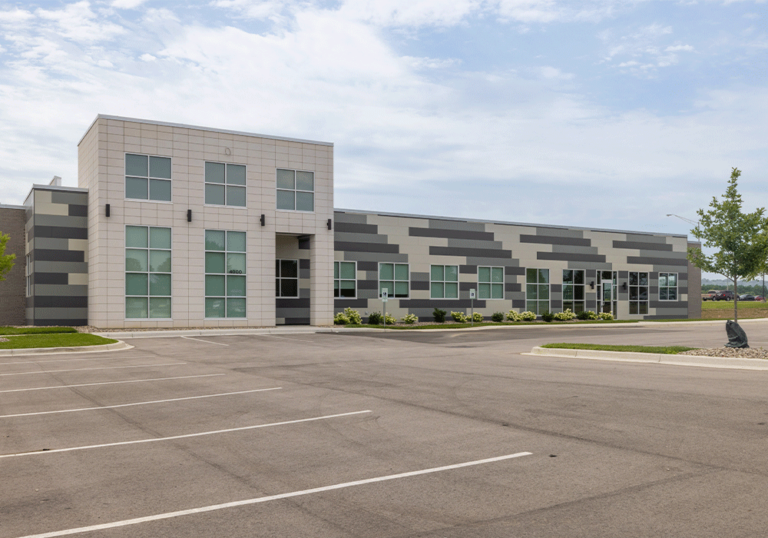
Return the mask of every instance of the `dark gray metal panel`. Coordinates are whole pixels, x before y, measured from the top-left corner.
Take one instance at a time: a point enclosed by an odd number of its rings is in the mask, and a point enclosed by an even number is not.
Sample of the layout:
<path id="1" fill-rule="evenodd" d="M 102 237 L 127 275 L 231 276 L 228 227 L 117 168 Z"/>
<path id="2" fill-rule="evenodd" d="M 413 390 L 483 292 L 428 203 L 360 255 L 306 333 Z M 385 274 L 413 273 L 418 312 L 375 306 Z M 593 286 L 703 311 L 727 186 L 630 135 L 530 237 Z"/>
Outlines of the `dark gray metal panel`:
<path id="1" fill-rule="evenodd" d="M 384 235 L 364 234 L 341 232 L 337 230 L 334 235 L 335 243 L 367 243 L 388 244 L 388 236 Z"/>
<path id="2" fill-rule="evenodd" d="M 572 238 L 583 238 L 583 230 L 558 227 L 536 227 L 536 235 L 541 236 Z"/>
<path id="3" fill-rule="evenodd" d="M 51 215 L 36 213 L 35 218 L 35 226 L 42 226 L 65 227 L 78 228 L 87 228 L 87 217 L 74 216 Z"/>
<path id="4" fill-rule="evenodd" d="M 626 233 L 626 241 L 631 242 L 642 242 L 658 244 L 667 244 L 667 236 L 662 236 L 647 234 L 640 234 Z"/>
<path id="5" fill-rule="evenodd" d="M 344 251 L 344 259 L 347 261 L 358 261 L 358 264 L 362 262 L 383 262 L 404 263 L 408 263 L 408 254 L 393 254 L 369 252 Z"/>
<path id="6" fill-rule="evenodd" d="M 523 309 L 526 307 L 526 303 L 525 299 L 513 299 L 512 303 L 512 307 L 518 309 Z"/>
<path id="7" fill-rule="evenodd" d="M 516 275 L 518 276 L 525 275 L 525 268 L 521 267 L 519 267 L 505 266 L 505 275 Z"/>
<path id="8" fill-rule="evenodd" d="M 88 192 L 66 192 L 54 190 L 51 190 L 51 202 L 58 204 L 70 204 L 83 205 L 87 206 L 88 202 Z"/>
<path id="9" fill-rule="evenodd" d="M 358 290 L 378 290 L 378 280 L 357 280 Z"/>
<path id="10" fill-rule="evenodd" d="M 485 266 L 511 266 L 515 267 L 519 266 L 519 261 L 514 259 L 506 258 L 486 257 L 466 256 L 466 265 Z"/>
<path id="11" fill-rule="evenodd" d="M 302 269 L 310 269 L 310 260 L 308 259 L 299 259 L 299 268 Z M 302 276 L 299 278 L 309 278 L 308 276 L 306 277 Z"/>
<path id="12" fill-rule="evenodd" d="M 87 308 L 48 307 L 35 307 L 35 321 L 38 322 L 48 319 L 61 319 L 72 320 L 87 319 Z"/>
<path id="13" fill-rule="evenodd" d="M 41 249 L 64 250 L 69 250 L 69 239 L 61 238 L 54 238 L 40 237 L 30 242 L 30 250 Z"/>
<path id="14" fill-rule="evenodd" d="M 418 291 L 428 291 L 430 288 L 430 282 L 428 281 L 415 281 L 411 280 L 410 286 L 411 290 Z"/>
<path id="15" fill-rule="evenodd" d="M 353 233 L 369 235 L 373 235 L 378 234 L 378 225 L 371 225 L 358 222 L 339 222 L 337 221 L 335 225 L 335 232 L 339 233 Z"/>
<path id="16" fill-rule="evenodd" d="M 276 298 L 276 308 L 281 309 L 291 309 L 310 308 L 310 298 Z M 282 315 L 277 317 L 283 317 Z"/>
<path id="17" fill-rule="evenodd" d="M 43 249 L 37 248 L 34 252 L 36 262 L 44 261 L 65 262 L 84 262 L 84 251 L 71 250 L 63 250 Z"/>
<path id="18" fill-rule="evenodd" d="M 334 301 L 335 313 L 342 311 L 345 307 L 356 308 L 368 308 L 368 299 L 359 298 L 355 299 L 349 299 L 335 298 Z"/>
<path id="19" fill-rule="evenodd" d="M 473 248 L 457 248 L 437 246 L 430 246 L 429 251 L 430 255 L 468 257 L 478 257 L 506 259 L 511 259 L 512 255 L 512 252 L 507 250 L 497 250 Z"/>
<path id="20" fill-rule="evenodd" d="M 613 240 L 613 248 L 622 249 L 628 249 L 658 251 L 667 251 L 671 252 L 673 248 L 672 244 L 661 243 L 657 243 L 634 241 L 619 241 Z"/>
<path id="21" fill-rule="evenodd" d="M 88 304 L 88 300 L 87 296 L 46 296 L 36 295 L 34 298 L 33 304 L 35 308 L 71 308 L 87 308 Z"/>
<path id="22" fill-rule="evenodd" d="M 462 274 L 477 274 L 477 265 L 460 265 L 459 268 L 459 273 Z"/>
<path id="23" fill-rule="evenodd" d="M 647 264 L 655 265 L 672 266 L 676 267 L 681 266 L 687 266 L 687 258 L 676 259 L 649 257 L 643 257 L 627 256 L 627 264 L 642 264 L 649 265 Z M 653 268 L 657 270 L 659 270 L 655 267 Z"/>
<path id="24" fill-rule="evenodd" d="M 87 326 L 87 318 L 77 318 L 69 319 L 53 318 L 51 319 L 37 319 L 33 320 L 29 319 L 27 324 L 37 326 Z"/>
<path id="25" fill-rule="evenodd" d="M 500 250 L 504 247 L 501 241 L 484 241 L 461 239 L 448 239 L 447 244 L 448 248 L 480 248 L 487 249 Z"/>
<path id="26" fill-rule="evenodd" d="M 505 292 L 518 292 L 522 291 L 522 285 L 518 283 L 509 282 L 505 282 Z"/>
<path id="27" fill-rule="evenodd" d="M 436 307 L 447 310 L 451 309 L 470 308 L 471 306 L 471 300 L 467 299 L 400 299 L 400 308 L 434 308 Z M 485 308 L 485 300 L 475 300 L 473 305 L 477 308 Z"/>
<path id="28" fill-rule="evenodd" d="M 334 214 L 334 221 L 337 226 L 340 223 L 346 223 L 367 224 L 367 215 L 363 214 L 347 213 L 335 211 Z"/>
<path id="29" fill-rule="evenodd" d="M 473 222 L 449 220 L 433 219 L 428 219 L 429 228 L 449 230 L 461 230 L 470 231 L 485 232 L 485 223 L 479 222 Z"/>
<path id="30" fill-rule="evenodd" d="M 285 317 L 284 325 L 310 325 L 310 317 L 308 316 L 306 317 Z"/>
<path id="31" fill-rule="evenodd" d="M 56 272 L 77 273 L 88 273 L 88 262 L 69 262 L 61 261 L 57 262 L 51 261 L 35 261 L 34 266 L 35 274 L 40 273 L 52 273 Z"/>
<path id="32" fill-rule="evenodd" d="M 88 285 L 61 285 L 35 284 L 35 293 L 44 296 L 88 296 Z"/>
<path id="33" fill-rule="evenodd" d="M 399 245 L 393 244 L 376 244 L 360 242 L 335 242 L 334 248 L 336 251 L 353 252 L 364 252 L 387 253 L 399 253 Z"/>
<path id="34" fill-rule="evenodd" d="M 84 205 L 70 204 L 68 210 L 68 215 L 70 216 L 87 217 L 88 213 L 88 206 Z"/>
<path id="35" fill-rule="evenodd" d="M 53 273 L 35 272 L 33 277 L 35 285 L 40 284 L 60 285 L 64 285 L 68 284 L 69 278 L 68 273 Z"/>
<path id="36" fill-rule="evenodd" d="M 520 235 L 520 243 L 548 244 L 555 245 L 559 245 L 582 246 L 587 247 L 591 246 L 591 240 L 577 237 L 564 237 L 540 235 Z"/>
<path id="37" fill-rule="evenodd" d="M 596 300 L 591 300 L 587 299 L 586 302 L 586 309 L 595 311 L 597 304 Z"/>
<path id="38" fill-rule="evenodd" d="M 562 285 L 560 284 L 551 284 L 550 287 L 550 291 L 553 293 L 562 293 Z"/>
<path id="39" fill-rule="evenodd" d="M 419 272 L 413 271 L 415 272 L 411 272 L 410 276 L 412 282 L 417 281 L 424 281 L 429 282 L 430 278 L 430 274 L 426 272 Z"/>
<path id="40" fill-rule="evenodd" d="M 565 245 L 552 245 L 552 252 L 558 253 L 575 254 L 585 254 L 598 255 L 599 251 L 597 247 L 585 247 Z"/>
<path id="41" fill-rule="evenodd" d="M 31 231 L 34 237 L 47 237 L 56 238 L 79 239 L 87 239 L 87 228 L 83 227 L 40 226 L 36 225 L 40 216 L 39 215 L 35 217 L 35 225 Z"/>
<path id="42" fill-rule="evenodd" d="M 413 227 L 409 227 L 409 236 L 418 237 L 446 238 L 451 239 L 477 240 L 482 241 L 494 241 L 494 234 L 489 232 L 472 230 L 458 229 L 424 228 Z"/>
<path id="43" fill-rule="evenodd" d="M 605 255 L 589 254 L 563 253 L 550 252 L 537 252 L 537 259 L 542 260 L 568 261 L 577 262 L 588 262 L 605 263 L 606 259 Z"/>
<path id="44" fill-rule="evenodd" d="M 563 306 L 563 301 L 559 299 L 556 299 L 552 298 L 550 302 L 550 308 L 551 308 L 553 312 L 562 310 Z"/>
<path id="45" fill-rule="evenodd" d="M 378 262 L 374 261 L 357 261 L 357 267 L 358 271 L 369 271 L 378 272 Z"/>

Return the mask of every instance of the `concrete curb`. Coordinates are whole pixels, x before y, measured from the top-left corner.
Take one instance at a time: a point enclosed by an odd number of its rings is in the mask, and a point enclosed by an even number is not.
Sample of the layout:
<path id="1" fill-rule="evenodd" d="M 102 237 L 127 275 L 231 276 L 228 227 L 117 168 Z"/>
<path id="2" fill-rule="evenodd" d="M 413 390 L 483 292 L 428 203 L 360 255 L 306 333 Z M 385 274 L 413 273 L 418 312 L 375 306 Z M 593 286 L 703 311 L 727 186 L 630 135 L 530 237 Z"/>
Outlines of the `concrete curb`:
<path id="1" fill-rule="evenodd" d="M 48 354 L 88 353 L 105 352 L 131 349 L 134 347 L 119 340 L 118 342 L 111 344 L 91 346 L 84 346 L 64 347 L 42 348 L 8 349 L 0 350 L 0 357 Z"/>
<path id="2" fill-rule="evenodd" d="M 141 338 L 164 338 L 188 336 L 188 337 L 203 336 L 227 336 L 250 335 L 275 334 L 309 334 L 329 332 L 335 331 L 332 327 L 299 327 L 297 328 L 270 328 L 248 329 L 211 329 L 177 330 L 139 331 L 117 332 L 94 332 L 93 334 L 104 337 L 120 339 Z"/>
<path id="3" fill-rule="evenodd" d="M 758 359 L 724 358 L 702 356 L 655 354 L 651 353 L 621 352 L 590 350 L 544 348 L 536 346 L 527 355 L 555 357 L 630 362 L 666 364 L 670 365 L 757 370 L 768 370 L 768 360 Z"/>

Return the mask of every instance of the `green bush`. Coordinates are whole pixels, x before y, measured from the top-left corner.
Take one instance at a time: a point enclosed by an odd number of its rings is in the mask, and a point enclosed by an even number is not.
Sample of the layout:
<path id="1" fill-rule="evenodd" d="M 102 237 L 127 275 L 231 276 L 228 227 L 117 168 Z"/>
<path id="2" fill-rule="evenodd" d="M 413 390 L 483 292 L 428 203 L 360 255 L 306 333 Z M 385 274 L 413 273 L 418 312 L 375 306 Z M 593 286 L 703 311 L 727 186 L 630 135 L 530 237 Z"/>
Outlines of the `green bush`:
<path id="1" fill-rule="evenodd" d="M 501 322 L 503 321 L 505 316 L 503 312 L 496 312 L 492 314 L 492 321 L 497 322 Z"/>
<path id="2" fill-rule="evenodd" d="M 451 316 L 453 320 L 460 323 L 467 322 L 469 319 L 466 315 L 465 313 L 451 311 Z"/>
<path id="3" fill-rule="evenodd" d="M 587 311 L 582 311 L 577 314 L 577 319 L 582 320 L 597 320 L 598 318 L 597 314 L 593 311 L 585 310 Z"/>
<path id="4" fill-rule="evenodd" d="M 349 324 L 362 325 L 362 318 L 360 314 L 357 310 L 352 309 L 351 307 L 346 307 L 343 314 L 347 317 Z"/>
<path id="5" fill-rule="evenodd" d="M 484 321 L 484 317 L 481 313 L 477 312 L 474 312 L 472 315 L 472 320 L 476 323 L 482 322 Z"/>
<path id="6" fill-rule="evenodd" d="M 521 321 L 523 320 L 522 315 L 513 310 L 511 310 L 507 313 L 506 318 L 507 320 L 516 322 Z"/>
<path id="7" fill-rule="evenodd" d="M 368 324 L 373 325 L 381 325 L 383 321 L 383 317 L 381 313 L 379 312 L 371 312 L 369 315 L 368 320 Z"/>
<path id="8" fill-rule="evenodd" d="M 576 316 L 570 309 L 566 309 L 564 312 L 560 312 L 555 314 L 554 316 L 556 320 L 561 321 L 569 321 L 575 318 Z"/>
<path id="9" fill-rule="evenodd" d="M 402 321 L 409 325 L 418 322 L 418 317 L 414 314 L 410 313 L 412 314 L 408 314 L 402 318 Z"/>
<path id="10" fill-rule="evenodd" d="M 396 318 L 394 317 L 388 313 L 387 313 L 385 317 L 386 326 L 387 325 L 394 325 L 396 322 Z"/>
<path id="11" fill-rule="evenodd" d="M 334 324 L 337 325 L 346 325 L 350 323 L 349 319 L 344 313 L 340 312 L 334 317 Z"/>
<path id="12" fill-rule="evenodd" d="M 444 323 L 445 321 L 447 312 L 445 310 L 437 309 L 439 308 L 434 308 L 433 313 L 433 317 L 435 322 L 440 323 Z"/>
<path id="13" fill-rule="evenodd" d="M 535 321 L 537 316 L 536 314 L 530 311 L 525 311 L 520 314 L 520 317 L 522 321 Z"/>
<path id="14" fill-rule="evenodd" d="M 613 314 L 612 313 L 608 313 L 604 312 L 599 314 L 599 318 L 602 320 L 613 320 L 614 318 Z"/>
<path id="15" fill-rule="evenodd" d="M 553 321 L 555 318 L 555 314 L 552 313 L 548 311 L 544 311 L 541 315 L 543 321 L 548 323 Z"/>

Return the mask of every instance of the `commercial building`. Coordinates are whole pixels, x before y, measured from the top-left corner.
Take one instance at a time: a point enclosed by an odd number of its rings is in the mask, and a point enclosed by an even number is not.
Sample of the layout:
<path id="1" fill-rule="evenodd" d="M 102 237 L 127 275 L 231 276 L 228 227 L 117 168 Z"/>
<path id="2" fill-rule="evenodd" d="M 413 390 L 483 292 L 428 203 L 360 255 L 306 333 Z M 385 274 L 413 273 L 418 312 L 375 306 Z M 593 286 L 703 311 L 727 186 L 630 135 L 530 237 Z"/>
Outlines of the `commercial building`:
<path id="1" fill-rule="evenodd" d="M 103 328 L 202 327 L 257 327 L 291 324 L 331 325 L 335 313 L 349 306 L 364 313 L 382 310 L 381 290 L 388 290 L 387 310 L 399 318 L 409 313 L 430 319 L 434 308 L 465 312 L 472 308 L 489 318 L 493 312 L 522 311 L 598 310 L 626 319 L 700 318 L 700 271 L 686 261 L 687 236 L 365 212 L 333 208 L 333 144 L 327 143 L 99 115 L 79 143 L 78 188 L 62 187 L 57 177 L 50 185 L 35 185 L 23 206 L 0 206 L 0 225 L 11 232 L 19 257 L 3 290 L 0 323 L 92 325 Z"/>

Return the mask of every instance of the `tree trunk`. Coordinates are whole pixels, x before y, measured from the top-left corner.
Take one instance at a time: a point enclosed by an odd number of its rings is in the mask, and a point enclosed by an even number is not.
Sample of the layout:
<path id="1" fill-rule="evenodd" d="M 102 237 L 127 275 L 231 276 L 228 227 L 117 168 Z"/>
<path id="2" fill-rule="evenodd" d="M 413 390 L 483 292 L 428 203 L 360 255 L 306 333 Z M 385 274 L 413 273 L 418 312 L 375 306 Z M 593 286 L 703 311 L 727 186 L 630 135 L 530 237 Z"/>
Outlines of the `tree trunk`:
<path id="1" fill-rule="evenodd" d="M 735 276 L 734 281 L 734 319 L 737 324 L 738 322 L 738 294 L 737 279 Z"/>

